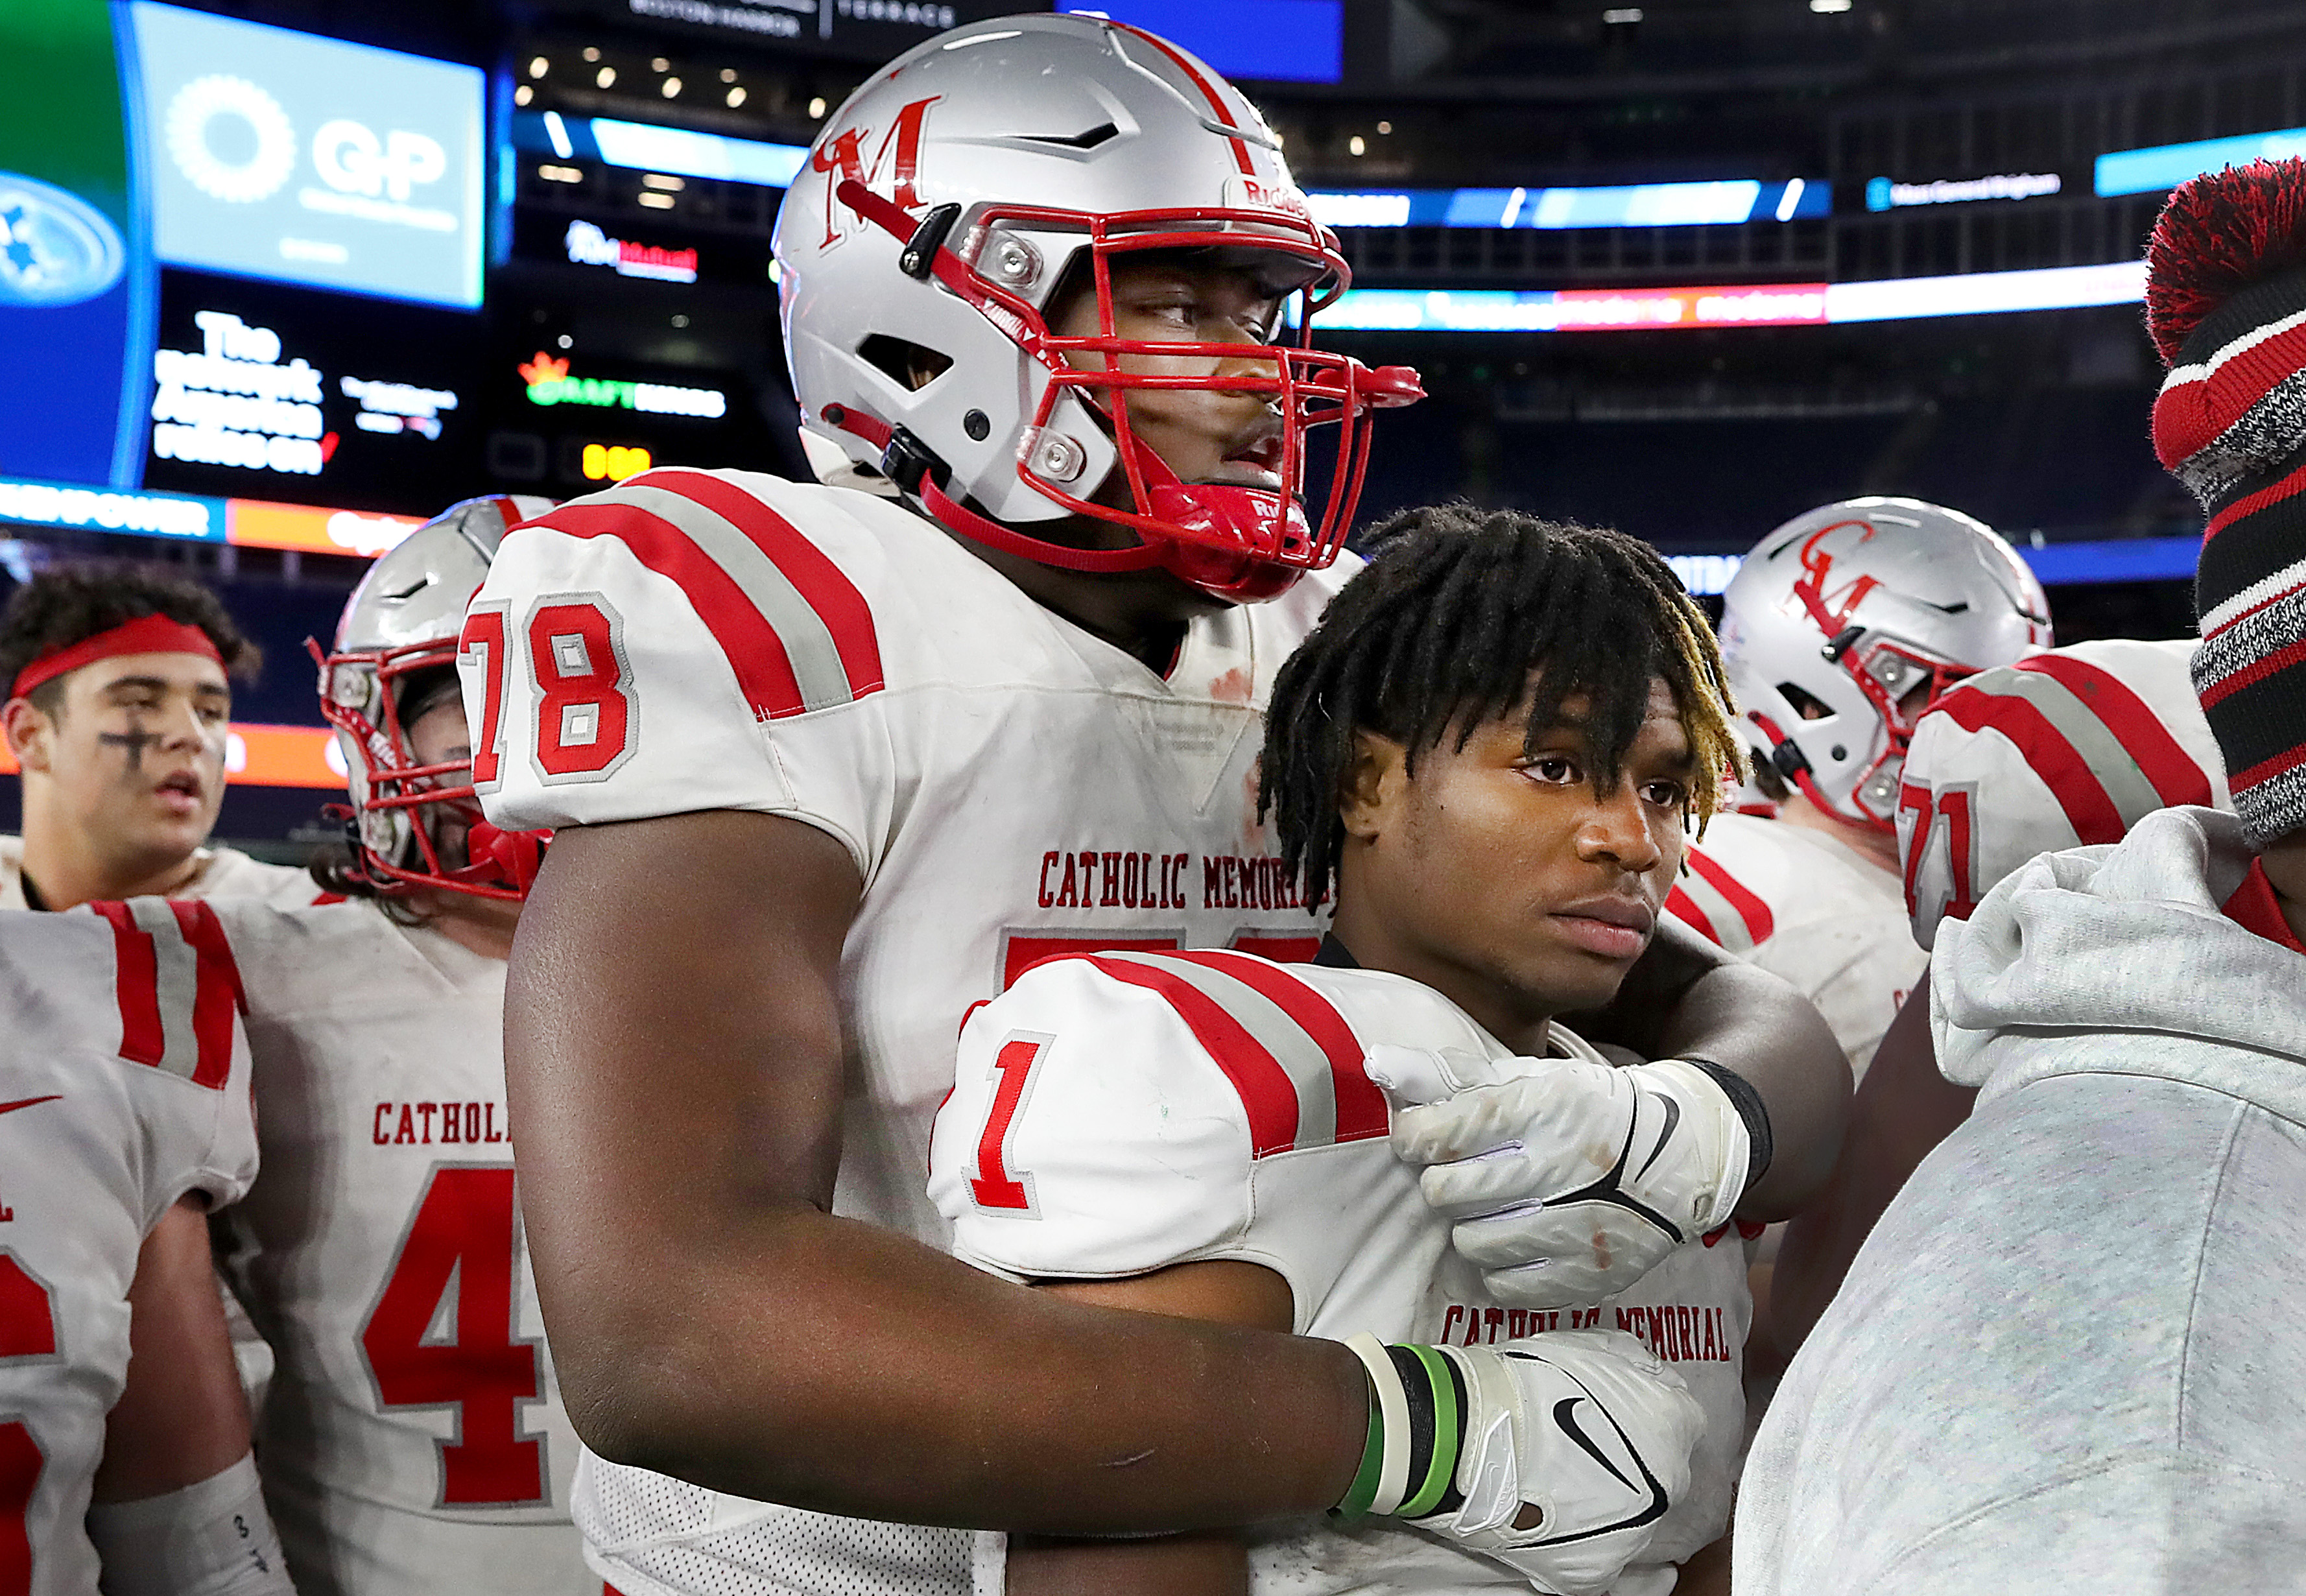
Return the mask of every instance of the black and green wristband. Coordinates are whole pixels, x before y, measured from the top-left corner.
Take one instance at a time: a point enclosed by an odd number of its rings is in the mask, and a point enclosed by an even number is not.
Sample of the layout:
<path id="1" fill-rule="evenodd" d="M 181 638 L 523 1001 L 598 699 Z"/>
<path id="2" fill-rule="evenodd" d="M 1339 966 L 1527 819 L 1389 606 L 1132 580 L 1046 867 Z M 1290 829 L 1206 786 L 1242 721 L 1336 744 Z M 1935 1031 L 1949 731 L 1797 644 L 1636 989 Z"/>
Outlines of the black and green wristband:
<path id="1" fill-rule="evenodd" d="M 1364 1332 L 1345 1343 L 1361 1358 L 1370 1381 L 1369 1426 L 1362 1464 L 1348 1491 L 1333 1510 L 1345 1518 L 1374 1515 L 1415 1519 L 1454 1509 L 1463 1499 L 1454 1480 L 1467 1421 L 1468 1391 L 1465 1376 L 1449 1350 L 1419 1344 L 1384 1344 Z"/>

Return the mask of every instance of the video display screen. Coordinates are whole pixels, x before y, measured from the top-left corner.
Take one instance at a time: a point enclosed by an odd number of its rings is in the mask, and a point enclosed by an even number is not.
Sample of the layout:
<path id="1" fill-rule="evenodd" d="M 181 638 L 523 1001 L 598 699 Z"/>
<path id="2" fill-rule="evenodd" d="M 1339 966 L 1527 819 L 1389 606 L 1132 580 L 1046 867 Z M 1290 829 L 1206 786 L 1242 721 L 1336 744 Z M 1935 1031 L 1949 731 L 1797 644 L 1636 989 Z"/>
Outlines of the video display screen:
<path id="1" fill-rule="evenodd" d="M 478 388 L 480 324 L 465 314 L 412 305 L 369 303 L 349 315 L 345 300 L 309 290 L 173 269 L 164 273 L 150 388 L 145 486 L 196 494 L 333 505 L 423 516 L 487 487 L 480 471 L 480 439 L 486 430 Z"/>
<path id="2" fill-rule="evenodd" d="M 156 253 L 169 264 L 449 306 L 475 308 L 482 301 L 484 74 L 478 69 L 137 0 L 132 9 Z"/>

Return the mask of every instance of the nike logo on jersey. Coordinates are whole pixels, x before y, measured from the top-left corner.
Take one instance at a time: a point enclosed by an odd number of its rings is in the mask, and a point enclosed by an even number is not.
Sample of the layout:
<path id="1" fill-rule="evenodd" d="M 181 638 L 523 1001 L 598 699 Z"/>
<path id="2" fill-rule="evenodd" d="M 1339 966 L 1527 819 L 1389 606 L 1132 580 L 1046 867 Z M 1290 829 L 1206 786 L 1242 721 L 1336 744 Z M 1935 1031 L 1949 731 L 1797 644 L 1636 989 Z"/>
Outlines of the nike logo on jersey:
<path id="1" fill-rule="evenodd" d="M 0 1105 L 0 1115 L 49 1101 L 60 1100 L 61 1094 L 50 1094 L 46 1096 L 25 1098 Z"/>

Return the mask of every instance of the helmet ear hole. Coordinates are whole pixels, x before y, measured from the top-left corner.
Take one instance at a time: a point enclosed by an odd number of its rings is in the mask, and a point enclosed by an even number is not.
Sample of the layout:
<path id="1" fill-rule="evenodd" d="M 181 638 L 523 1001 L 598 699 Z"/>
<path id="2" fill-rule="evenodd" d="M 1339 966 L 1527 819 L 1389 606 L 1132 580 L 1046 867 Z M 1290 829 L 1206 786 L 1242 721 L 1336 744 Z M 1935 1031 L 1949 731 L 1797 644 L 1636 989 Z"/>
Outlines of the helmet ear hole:
<path id="1" fill-rule="evenodd" d="M 903 387 L 918 392 L 952 366 L 952 357 L 922 345 L 883 334 L 869 334 L 858 346 L 858 356 Z"/>
<path id="2" fill-rule="evenodd" d="M 1834 713 L 1832 708 L 1815 696 L 1793 682 L 1780 682 L 1776 689 L 1804 721 L 1812 721 L 1831 718 Z"/>

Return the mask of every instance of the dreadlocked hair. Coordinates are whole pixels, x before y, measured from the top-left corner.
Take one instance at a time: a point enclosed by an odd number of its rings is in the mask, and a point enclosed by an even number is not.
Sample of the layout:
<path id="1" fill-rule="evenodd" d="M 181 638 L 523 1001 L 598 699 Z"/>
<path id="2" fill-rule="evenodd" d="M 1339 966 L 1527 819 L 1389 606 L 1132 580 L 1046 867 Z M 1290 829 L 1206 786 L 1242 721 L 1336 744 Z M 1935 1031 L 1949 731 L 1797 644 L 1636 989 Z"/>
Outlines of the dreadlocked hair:
<path id="1" fill-rule="evenodd" d="M 2177 365 L 2183 345 L 2198 327 L 2240 291 L 2278 276 L 2306 268 L 2306 164 L 2293 158 L 2260 160 L 2196 177 L 2177 187 L 2156 223 L 2148 246 L 2148 280 L 2145 301 L 2148 329 L 2165 366 Z"/>
<path id="2" fill-rule="evenodd" d="M 1600 790 L 1612 790 L 1647 712 L 1652 679 L 1668 684 L 1698 773 L 1692 799 L 1702 830 L 1728 780 L 1745 772 L 1721 654 L 1705 615 L 1650 546 L 1619 533 L 1458 503 L 1406 511 L 1379 525 L 1364 541 L 1371 564 L 1345 585 L 1278 674 L 1268 710 L 1258 791 L 1260 817 L 1274 816 L 1284 867 L 1311 904 L 1323 900 L 1337 876 L 1345 841 L 1338 804 L 1361 729 L 1402 745 L 1409 769 L 1449 735 L 1461 750 L 1477 728 L 1525 703 L 1529 739 L 1560 722 L 1565 700 L 1584 699 L 1582 721 Z"/>

